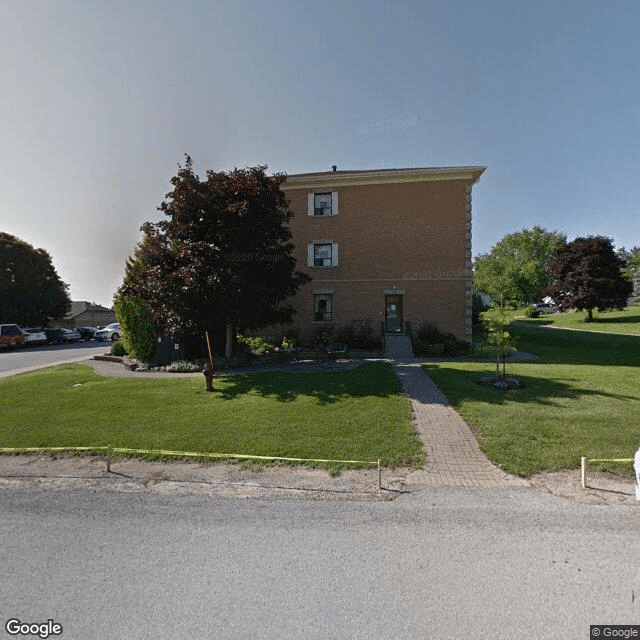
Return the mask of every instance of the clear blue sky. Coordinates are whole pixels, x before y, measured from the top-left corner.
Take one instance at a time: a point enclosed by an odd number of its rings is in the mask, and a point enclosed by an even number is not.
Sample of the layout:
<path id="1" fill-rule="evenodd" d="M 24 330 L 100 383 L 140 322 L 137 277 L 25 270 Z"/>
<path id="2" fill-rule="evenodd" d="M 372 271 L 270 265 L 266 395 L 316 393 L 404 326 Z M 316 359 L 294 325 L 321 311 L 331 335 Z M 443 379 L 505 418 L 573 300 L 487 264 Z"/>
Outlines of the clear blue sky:
<path id="1" fill-rule="evenodd" d="M 536 225 L 566 233 L 570 240 L 580 235 L 607 235 L 617 247 L 639 245 L 640 161 L 640 1 L 539 0 L 496 2 L 480 0 L 358 1 L 246 0 L 0 0 L 0 228 L 50 252 L 60 277 L 70 285 L 72 298 L 110 305 L 144 221 L 160 219 L 157 210 L 185 153 L 189 153 L 199 174 L 267 163 L 269 171 L 292 173 L 341 169 L 482 165 L 488 167 L 473 193 L 473 255 L 489 251 L 504 235 Z"/>

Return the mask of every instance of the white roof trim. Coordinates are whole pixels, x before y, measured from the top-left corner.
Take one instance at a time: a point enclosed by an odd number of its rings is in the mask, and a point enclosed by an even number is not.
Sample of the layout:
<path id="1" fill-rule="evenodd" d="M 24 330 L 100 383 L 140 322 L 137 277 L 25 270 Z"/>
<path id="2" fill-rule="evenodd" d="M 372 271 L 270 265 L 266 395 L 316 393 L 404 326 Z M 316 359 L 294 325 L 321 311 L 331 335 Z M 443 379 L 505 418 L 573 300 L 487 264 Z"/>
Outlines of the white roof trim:
<path id="1" fill-rule="evenodd" d="M 289 175 L 280 188 L 284 191 L 293 189 L 310 188 L 334 188 L 338 186 L 355 186 L 359 185 L 450 180 L 472 180 L 475 184 L 487 167 L 475 166 L 469 167 L 415 168 L 345 171 L 298 174 Z"/>

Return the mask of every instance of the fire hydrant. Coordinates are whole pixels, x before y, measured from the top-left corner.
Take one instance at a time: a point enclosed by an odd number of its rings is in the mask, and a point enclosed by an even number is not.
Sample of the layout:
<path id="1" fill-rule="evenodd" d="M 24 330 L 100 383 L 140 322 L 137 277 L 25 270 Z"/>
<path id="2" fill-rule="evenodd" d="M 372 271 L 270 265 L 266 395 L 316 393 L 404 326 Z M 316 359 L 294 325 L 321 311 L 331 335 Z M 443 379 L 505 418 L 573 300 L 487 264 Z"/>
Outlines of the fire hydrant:
<path id="1" fill-rule="evenodd" d="M 213 392 L 213 371 L 211 365 L 208 360 L 202 373 L 205 378 L 205 390 L 209 392 Z"/>

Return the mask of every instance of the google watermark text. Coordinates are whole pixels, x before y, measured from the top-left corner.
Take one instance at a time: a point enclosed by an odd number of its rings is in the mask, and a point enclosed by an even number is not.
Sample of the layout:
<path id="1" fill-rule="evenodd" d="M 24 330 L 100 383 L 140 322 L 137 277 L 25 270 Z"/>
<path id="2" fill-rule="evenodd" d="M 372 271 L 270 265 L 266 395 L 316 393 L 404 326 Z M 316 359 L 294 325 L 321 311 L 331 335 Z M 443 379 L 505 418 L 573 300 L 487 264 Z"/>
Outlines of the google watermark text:
<path id="1" fill-rule="evenodd" d="M 49 619 L 45 622 L 41 623 L 32 623 L 22 622 L 16 618 L 12 618 L 7 621 L 5 625 L 5 629 L 10 636 L 35 636 L 44 639 L 54 636 L 60 636 L 63 632 L 63 628 L 60 623 L 56 623 L 53 619 Z"/>

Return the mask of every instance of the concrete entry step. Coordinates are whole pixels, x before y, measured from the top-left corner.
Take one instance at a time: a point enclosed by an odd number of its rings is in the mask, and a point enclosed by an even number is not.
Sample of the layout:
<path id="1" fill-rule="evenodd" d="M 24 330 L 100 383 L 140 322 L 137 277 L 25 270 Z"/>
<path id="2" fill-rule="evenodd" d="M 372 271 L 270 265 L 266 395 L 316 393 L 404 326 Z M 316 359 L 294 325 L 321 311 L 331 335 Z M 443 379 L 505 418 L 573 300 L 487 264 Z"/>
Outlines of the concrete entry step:
<path id="1" fill-rule="evenodd" d="M 384 350 L 385 356 L 392 358 L 409 358 L 414 356 L 411 341 L 409 336 L 401 334 L 385 334 L 384 338 L 385 352 Z"/>

